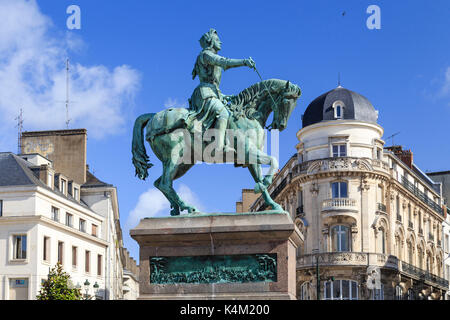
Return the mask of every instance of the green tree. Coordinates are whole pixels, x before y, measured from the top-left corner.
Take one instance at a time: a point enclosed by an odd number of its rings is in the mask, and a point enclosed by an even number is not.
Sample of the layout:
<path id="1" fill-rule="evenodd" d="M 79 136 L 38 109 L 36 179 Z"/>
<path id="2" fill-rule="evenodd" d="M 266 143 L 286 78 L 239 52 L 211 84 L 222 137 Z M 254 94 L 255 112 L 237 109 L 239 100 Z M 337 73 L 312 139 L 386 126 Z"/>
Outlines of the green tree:
<path id="1" fill-rule="evenodd" d="M 58 262 L 49 272 L 47 281 L 45 280 L 39 293 L 37 296 L 37 300 L 81 300 L 82 298 L 81 290 L 76 288 L 72 288 L 70 281 L 70 275 L 63 271 L 62 265 Z"/>

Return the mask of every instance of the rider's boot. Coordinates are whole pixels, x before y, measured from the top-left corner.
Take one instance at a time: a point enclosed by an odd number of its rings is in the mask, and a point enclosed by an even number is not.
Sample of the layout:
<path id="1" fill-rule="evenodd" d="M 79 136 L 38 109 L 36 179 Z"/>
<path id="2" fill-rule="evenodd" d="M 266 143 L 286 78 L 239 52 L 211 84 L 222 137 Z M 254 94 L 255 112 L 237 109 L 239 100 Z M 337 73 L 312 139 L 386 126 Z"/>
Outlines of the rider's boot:
<path id="1" fill-rule="evenodd" d="M 217 125 L 216 127 L 219 131 L 217 139 L 218 143 L 217 144 L 217 150 L 223 150 L 224 153 L 232 152 L 236 152 L 236 150 L 230 146 L 228 145 L 226 137 L 226 132 L 228 121 L 228 119 L 223 117 L 219 117 L 217 120 Z"/>

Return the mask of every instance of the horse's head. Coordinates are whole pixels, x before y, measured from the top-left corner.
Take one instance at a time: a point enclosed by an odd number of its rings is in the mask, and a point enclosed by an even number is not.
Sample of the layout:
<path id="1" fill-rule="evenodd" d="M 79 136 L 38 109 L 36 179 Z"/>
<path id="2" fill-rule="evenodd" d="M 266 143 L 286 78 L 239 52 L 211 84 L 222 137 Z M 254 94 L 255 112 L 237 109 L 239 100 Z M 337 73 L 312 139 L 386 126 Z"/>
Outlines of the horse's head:
<path id="1" fill-rule="evenodd" d="M 300 88 L 296 85 L 289 82 L 291 81 L 286 81 L 284 86 L 278 90 L 274 91 L 277 93 L 273 97 L 275 104 L 272 102 L 270 96 L 268 98 L 271 103 L 274 114 L 272 124 L 269 126 L 273 129 L 277 129 L 282 132 L 287 126 L 287 122 L 292 112 L 296 106 L 297 100 L 300 96 L 301 92 Z"/>

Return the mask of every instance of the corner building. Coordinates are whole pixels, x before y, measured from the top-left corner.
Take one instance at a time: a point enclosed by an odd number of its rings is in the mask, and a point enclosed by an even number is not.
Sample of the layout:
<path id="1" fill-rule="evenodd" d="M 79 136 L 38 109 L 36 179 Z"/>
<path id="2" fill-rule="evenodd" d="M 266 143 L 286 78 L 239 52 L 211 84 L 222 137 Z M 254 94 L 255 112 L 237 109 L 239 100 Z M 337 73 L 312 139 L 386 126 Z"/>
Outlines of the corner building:
<path id="1" fill-rule="evenodd" d="M 384 129 L 377 123 L 378 113 L 368 99 L 359 94 L 339 86 L 317 98 L 309 104 L 302 118 L 302 129 L 296 134 L 299 141 L 296 147 L 297 151 L 275 177 L 269 191 L 274 199 L 288 211 L 305 237 L 304 247 L 299 248 L 297 262 L 297 298 L 306 300 L 313 299 L 342 300 L 443 299 L 449 282 L 443 278 L 442 224 L 446 217 L 446 213 L 440 184 L 433 181 L 414 164 L 412 152 L 399 146 L 386 147 L 382 138 Z M 262 199 L 258 198 L 250 207 L 250 211 L 266 210 Z"/>

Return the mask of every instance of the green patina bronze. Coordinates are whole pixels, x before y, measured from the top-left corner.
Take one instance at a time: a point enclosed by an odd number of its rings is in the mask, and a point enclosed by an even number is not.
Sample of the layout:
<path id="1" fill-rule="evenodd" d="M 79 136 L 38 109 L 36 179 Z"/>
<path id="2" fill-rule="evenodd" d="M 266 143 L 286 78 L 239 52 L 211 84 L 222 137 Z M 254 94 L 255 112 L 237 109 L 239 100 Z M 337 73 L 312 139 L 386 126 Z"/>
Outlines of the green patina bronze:
<path id="1" fill-rule="evenodd" d="M 150 257 L 150 284 L 181 284 L 224 283 L 268 282 L 277 282 L 277 258 L 276 254 L 251 254 L 249 255 L 225 255 L 203 256 L 169 257 Z"/>
<path id="2" fill-rule="evenodd" d="M 200 38 L 202 49 L 196 60 L 192 74 L 194 80 L 198 76 L 200 83 L 195 89 L 189 101 L 189 109 L 181 108 L 173 108 L 154 113 L 143 114 L 136 119 L 133 132 L 132 151 L 133 156 L 132 160 L 139 178 L 145 180 L 148 175 L 148 170 L 152 165 L 144 147 L 144 129 L 146 129 L 145 137 L 155 154 L 163 165 L 163 174 L 153 184 L 164 194 L 171 204 L 171 215 L 175 216 L 185 209 L 191 214 L 197 212 L 196 208 L 184 202 L 173 188 L 173 180 L 181 177 L 198 161 L 217 163 L 204 158 L 204 154 L 213 144 L 206 140 L 200 141 L 200 156 L 195 146 L 197 135 L 205 136 L 209 129 L 215 129 L 218 134 L 214 138 L 214 155 L 229 155 L 236 166 L 247 167 L 256 183 L 254 192 L 261 193 L 266 204 L 276 211 L 283 212 L 283 208 L 272 200 L 267 190 L 278 167 L 277 160 L 264 152 L 264 128 L 284 130 L 301 93 L 300 87 L 287 81 L 276 79 L 264 80 L 253 85 L 234 96 L 223 95 L 219 88 L 222 71 L 232 68 L 245 66 L 256 70 L 255 63 L 252 59 L 228 59 L 216 54 L 221 48 L 221 43 L 215 30 L 211 29 Z M 270 165 L 268 173 L 264 176 L 261 171 L 261 164 Z M 267 127 L 266 122 L 273 111 L 273 122 Z M 245 132 L 251 132 L 256 134 L 246 136 Z M 230 132 L 234 132 L 232 137 L 226 136 Z M 234 148 L 240 144 L 243 149 Z"/>

